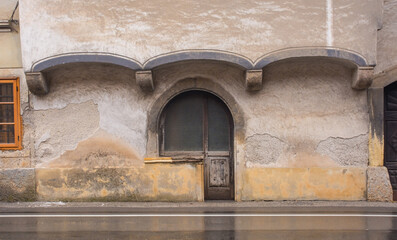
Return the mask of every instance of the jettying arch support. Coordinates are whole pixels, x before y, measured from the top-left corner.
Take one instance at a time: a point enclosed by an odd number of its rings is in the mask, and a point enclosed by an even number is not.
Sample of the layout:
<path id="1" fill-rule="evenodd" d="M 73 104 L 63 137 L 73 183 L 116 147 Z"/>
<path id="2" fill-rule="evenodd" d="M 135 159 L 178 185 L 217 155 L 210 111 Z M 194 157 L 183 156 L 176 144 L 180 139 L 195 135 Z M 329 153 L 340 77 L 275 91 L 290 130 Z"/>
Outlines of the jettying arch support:
<path id="1" fill-rule="evenodd" d="M 373 67 L 360 54 L 341 49 L 314 47 L 316 48 L 289 48 L 276 51 L 266 54 L 254 61 L 244 56 L 235 53 L 217 50 L 186 50 L 167 53 L 152 58 L 143 63 L 128 57 L 114 54 L 93 52 L 63 54 L 50 57 L 40 60 L 33 64 L 30 71 L 26 73 L 26 78 L 29 89 L 34 95 L 46 95 L 50 90 L 50 79 L 47 79 L 46 72 L 51 71 L 52 68 L 73 63 L 106 63 L 121 66 L 135 71 L 135 80 L 142 90 L 146 92 L 151 92 L 155 88 L 152 71 L 155 68 L 168 64 L 186 61 L 217 61 L 232 64 L 240 68 L 245 70 L 245 89 L 248 91 L 257 91 L 262 89 L 263 75 L 263 71 L 269 64 L 288 59 L 311 58 L 325 58 L 342 62 L 352 69 L 352 89 L 366 89 L 372 84 Z"/>

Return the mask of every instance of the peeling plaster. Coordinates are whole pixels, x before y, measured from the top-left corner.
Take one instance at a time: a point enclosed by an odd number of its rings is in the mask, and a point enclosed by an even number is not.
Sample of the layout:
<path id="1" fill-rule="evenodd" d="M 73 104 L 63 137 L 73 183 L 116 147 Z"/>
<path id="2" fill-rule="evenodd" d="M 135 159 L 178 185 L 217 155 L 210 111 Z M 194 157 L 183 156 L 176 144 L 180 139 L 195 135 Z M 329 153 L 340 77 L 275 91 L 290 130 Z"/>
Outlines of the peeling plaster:
<path id="1" fill-rule="evenodd" d="M 70 66 L 49 72 L 51 80 L 51 89 L 50 93 L 44 96 L 36 96 L 32 95 L 31 103 L 35 111 L 61 110 L 72 104 L 81 104 L 85 102 L 90 101 L 95 104 L 98 112 L 98 119 L 99 123 L 96 129 L 101 129 L 124 140 L 138 151 L 138 155 L 142 156 L 145 154 L 146 142 L 146 131 L 147 103 L 144 95 L 136 84 L 135 86 L 134 72 L 128 69 L 105 64 L 99 64 L 95 65 L 87 64 L 73 64 Z M 85 139 L 93 135 L 87 134 Z M 77 146 L 73 144 L 73 149 Z"/>
<path id="2" fill-rule="evenodd" d="M 35 140 L 34 144 L 35 148 L 34 165 L 40 165 L 60 156 L 65 151 L 75 149 L 80 140 L 83 140 L 97 131 L 99 126 L 99 116 L 97 106 L 91 101 L 79 104 L 70 104 L 66 107 L 62 109 L 56 109 L 36 111 L 33 112 L 33 121 L 35 128 L 34 137 L 35 135 Z"/>
<path id="3" fill-rule="evenodd" d="M 272 166 L 276 166 L 279 159 L 282 154 L 288 146 L 284 141 L 274 136 L 267 134 L 256 134 L 250 136 L 246 138 L 245 145 L 245 153 L 246 165 L 248 168 L 253 167 L 267 166 L 266 167 Z"/>
<path id="4" fill-rule="evenodd" d="M 315 151 L 323 155 L 328 156 L 334 161 L 343 166 L 362 166 L 364 167 L 368 165 L 368 134 L 362 134 L 357 136 L 349 138 L 330 137 L 326 139 L 321 141 L 317 146 Z"/>

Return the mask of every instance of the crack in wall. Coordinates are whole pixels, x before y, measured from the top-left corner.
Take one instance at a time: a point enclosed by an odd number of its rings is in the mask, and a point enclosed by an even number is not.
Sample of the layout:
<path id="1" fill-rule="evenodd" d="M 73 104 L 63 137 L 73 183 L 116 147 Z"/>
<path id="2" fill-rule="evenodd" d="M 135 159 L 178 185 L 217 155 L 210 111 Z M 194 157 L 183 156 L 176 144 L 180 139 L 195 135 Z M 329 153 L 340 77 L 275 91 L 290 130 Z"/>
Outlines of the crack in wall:
<path id="1" fill-rule="evenodd" d="M 335 139 L 346 140 L 350 140 L 363 136 L 368 136 L 369 132 L 367 132 L 363 134 L 356 135 L 352 137 L 344 138 L 346 137 L 332 137 L 332 136 L 320 141 L 319 142 L 316 147 L 317 150 L 318 146 L 318 145 L 322 144 L 321 143 L 326 141 L 330 139 Z"/>
<path id="2" fill-rule="evenodd" d="M 248 136 L 244 139 L 247 141 L 251 138 L 255 137 L 256 136 L 268 136 L 272 138 L 274 138 L 284 143 L 285 143 L 285 141 L 275 136 L 268 133 L 256 133 L 254 134 L 253 134 L 249 136 Z"/>

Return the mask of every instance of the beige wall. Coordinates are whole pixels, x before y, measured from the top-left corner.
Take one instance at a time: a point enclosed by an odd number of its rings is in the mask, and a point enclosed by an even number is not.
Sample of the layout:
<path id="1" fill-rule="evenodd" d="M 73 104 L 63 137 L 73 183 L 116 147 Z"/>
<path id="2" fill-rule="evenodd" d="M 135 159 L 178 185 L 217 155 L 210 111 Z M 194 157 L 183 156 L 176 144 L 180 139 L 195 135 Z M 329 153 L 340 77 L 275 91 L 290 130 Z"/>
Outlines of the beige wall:
<path id="1" fill-rule="evenodd" d="M 11 17 L 12 13 L 15 8 L 17 1 L 18 0 L 2 0 L 0 3 L 0 19 L 8 19 Z M 14 15 L 14 19 L 19 19 L 19 13 L 17 10 Z"/>
<path id="2" fill-rule="evenodd" d="M 283 61 L 266 68 L 263 90 L 253 93 L 247 92 L 244 87 L 244 71 L 230 65 L 212 62 L 190 62 L 165 66 L 154 70 L 156 90 L 151 94 L 143 93 L 135 83 L 134 72 L 124 68 L 103 64 L 73 64 L 53 70 L 49 74 L 51 81 L 51 92 L 44 96 L 32 96 L 29 120 L 34 126 L 32 146 L 32 167 L 49 169 L 82 168 L 128 168 L 145 166 L 143 157 L 159 157 L 146 153 L 148 112 L 158 98 L 180 80 L 193 77 L 201 77 L 216 83 L 233 97 L 239 105 L 245 122 L 242 139 L 235 139 L 236 200 L 263 199 L 333 199 L 360 200 L 365 199 L 365 171 L 368 164 L 368 120 L 366 100 L 366 92 L 353 90 L 350 85 L 351 70 L 338 62 L 331 62 L 319 59 L 296 61 Z M 278 181 L 279 177 L 291 178 L 290 182 L 295 181 L 302 182 L 302 173 L 305 178 L 299 194 L 291 190 L 295 185 L 286 185 L 282 188 L 272 188 L 272 195 L 267 191 L 255 191 L 263 186 L 264 182 Z M 323 182 L 321 171 L 325 171 L 330 179 L 341 179 L 332 185 L 324 184 L 318 187 L 314 195 L 312 189 L 303 187 Z M 192 186 L 201 186 L 203 182 L 202 174 L 199 170 Z M 202 200 L 202 188 L 198 187 L 192 198 Z M 181 171 L 170 175 L 170 181 L 179 181 Z M 264 171 L 280 172 L 280 174 L 266 175 L 258 174 Z M 160 164 L 158 168 L 167 171 L 168 164 Z M 47 191 L 41 188 L 41 194 L 46 197 Z M 222 92 L 214 92 L 222 96 Z M 179 193 L 175 192 L 175 200 Z M 202 87 L 209 87 L 203 83 Z M 140 186 L 145 184 L 139 181 Z"/>
<path id="3" fill-rule="evenodd" d="M 397 64 L 397 48 L 394 46 L 397 41 L 397 13 L 396 15 L 397 7 L 397 0 L 385 0 L 384 3 L 383 26 L 378 33 L 377 54 L 377 65 L 375 69 L 376 73 L 381 73 L 382 71 L 386 71 L 396 66 Z"/>
<path id="4" fill-rule="evenodd" d="M 0 57 L 0 66 L 20 69 L 0 71 L 1 76 L 21 76 L 24 131 L 24 149 L 20 151 L 5 151 L 0 154 L 1 171 L 14 168 L 36 168 L 29 171 L 36 177 L 37 195 L 40 200 L 183 200 L 203 200 L 203 173 L 201 164 L 185 164 L 181 165 L 163 164 L 149 165 L 143 162 L 144 157 L 159 157 L 148 151 L 148 114 L 157 100 L 182 79 L 200 77 L 217 84 L 237 102 L 244 124 L 241 136 L 236 136 L 234 154 L 236 193 L 236 200 L 280 200 L 293 199 L 366 200 L 366 172 L 368 164 L 368 138 L 369 124 L 366 92 L 351 89 L 352 70 L 341 62 L 316 58 L 275 62 L 264 69 L 263 90 L 248 93 L 244 86 L 244 70 L 231 65 L 210 61 L 184 62 L 153 68 L 155 89 L 153 93 L 145 93 L 137 86 L 134 71 L 121 67 L 105 64 L 72 64 L 60 66 L 48 72 L 51 92 L 43 96 L 28 95 L 23 72 L 29 70 L 34 62 L 53 55 L 74 52 L 104 52 L 118 54 L 143 62 L 161 54 L 189 49 L 209 49 L 236 53 L 254 61 L 263 55 L 288 48 L 331 47 L 353 52 L 365 57 L 369 64 L 378 62 L 377 73 L 393 64 L 393 49 L 389 49 L 393 41 L 393 1 L 385 1 L 385 24 L 377 41 L 377 30 L 380 25 L 381 1 L 373 0 L 344 1 L 340 0 L 259 1 L 246 1 L 244 5 L 233 1 L 226 4 L 222 1 L 174 1 L 172 5 L 163 1 L 87 1 L 55 1 L 50 4 L 44 0 L 21 0 L 21 39 L 23 59 L 23 71 L 19 53 L 18 33 L 0 34 L 0 44 L 4 35 L 8 56 Z M 114 188 L 103 184 L 109 180 L 103 173 L 120 175 Z M 77 176 L 90 175 L 91 186 L 82 184 Z M 199 82 L 196 86 L 204 88 L 212 86 Z M 185 185 L 175 188 L 179 181 L 188 181 Z M 76 185 L 66 184 L 74 176 Z M 121 194 L 127 188 L 130 192 L 126 195 Z"/>
<path id="5" fill-rule="evenodd" d="M 20 47 L 20 43 L 19 34 L 15 32 L 11 32 L 13 33 L 0 33 L 0 68 L 22 68 L 22 63 Z"/>
<path id="6" fill-rule="evenodd" d="M 347 1 L 335 0 L 257 1 L 230 1 L 226 4 L 222 1 L 188 1 L 182 0 L 167 2 L 159 0 L 153 1 L 91 1 L 58 1 L 49 3 L 45 0 L 28 1 L 20 0 L 21 22 L 21 36 L 24 67 L 28 71 L 34 62 L 53 55 L 74 52 L 104 52 L 123 55 L 143 63 L 147 60 L 161 54 L 188 49 L 208 49 L 232 52 L 247 57 L 253 61 L 268 53 L 288 48 L 307 47 L 324 47 L 328 46 L 352 51 L 364 56 L 370 64 L 374 64 L 376 59 L 376 36 L 381 10 L 378 0 L 361 0 Z"/>
<path id="7" fill-rule="evenodd" d="M 19 33 L 15 31 L 11 33 L 5 32 L 7 33 L 0 33 L 0 68 L 21 68 L 22 66 L 21 50 Z M 9 20 L 11 17 L 16 5 L 17 0 L 2 0 L 0 3 L 0 20 Z M 18 8 L 14 15 L 14 20 L 19 20 L 19 13 Z M 19 30 L 18 26 L 17 28 L 18 32 Z"/>

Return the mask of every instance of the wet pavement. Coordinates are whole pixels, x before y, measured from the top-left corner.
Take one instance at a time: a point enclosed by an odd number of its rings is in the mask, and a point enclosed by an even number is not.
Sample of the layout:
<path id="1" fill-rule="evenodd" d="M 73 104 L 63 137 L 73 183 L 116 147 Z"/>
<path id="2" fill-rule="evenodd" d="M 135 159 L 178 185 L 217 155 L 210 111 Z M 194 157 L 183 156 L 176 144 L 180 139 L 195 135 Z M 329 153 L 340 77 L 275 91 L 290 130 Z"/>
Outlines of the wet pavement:
<path id="1" fill-rule="evenodd" d="M 338 239 L 397 239 L 397 204 L 345 203 L 305 203 L 264 203 L 260 203 L 194 203 L 190 204 L 144 203 L 140 204 L 128 203 L 73 203 L 69 204 L 59 203 L 48 203 L 0 204 L 0 239 L 218 239 Z"/>

